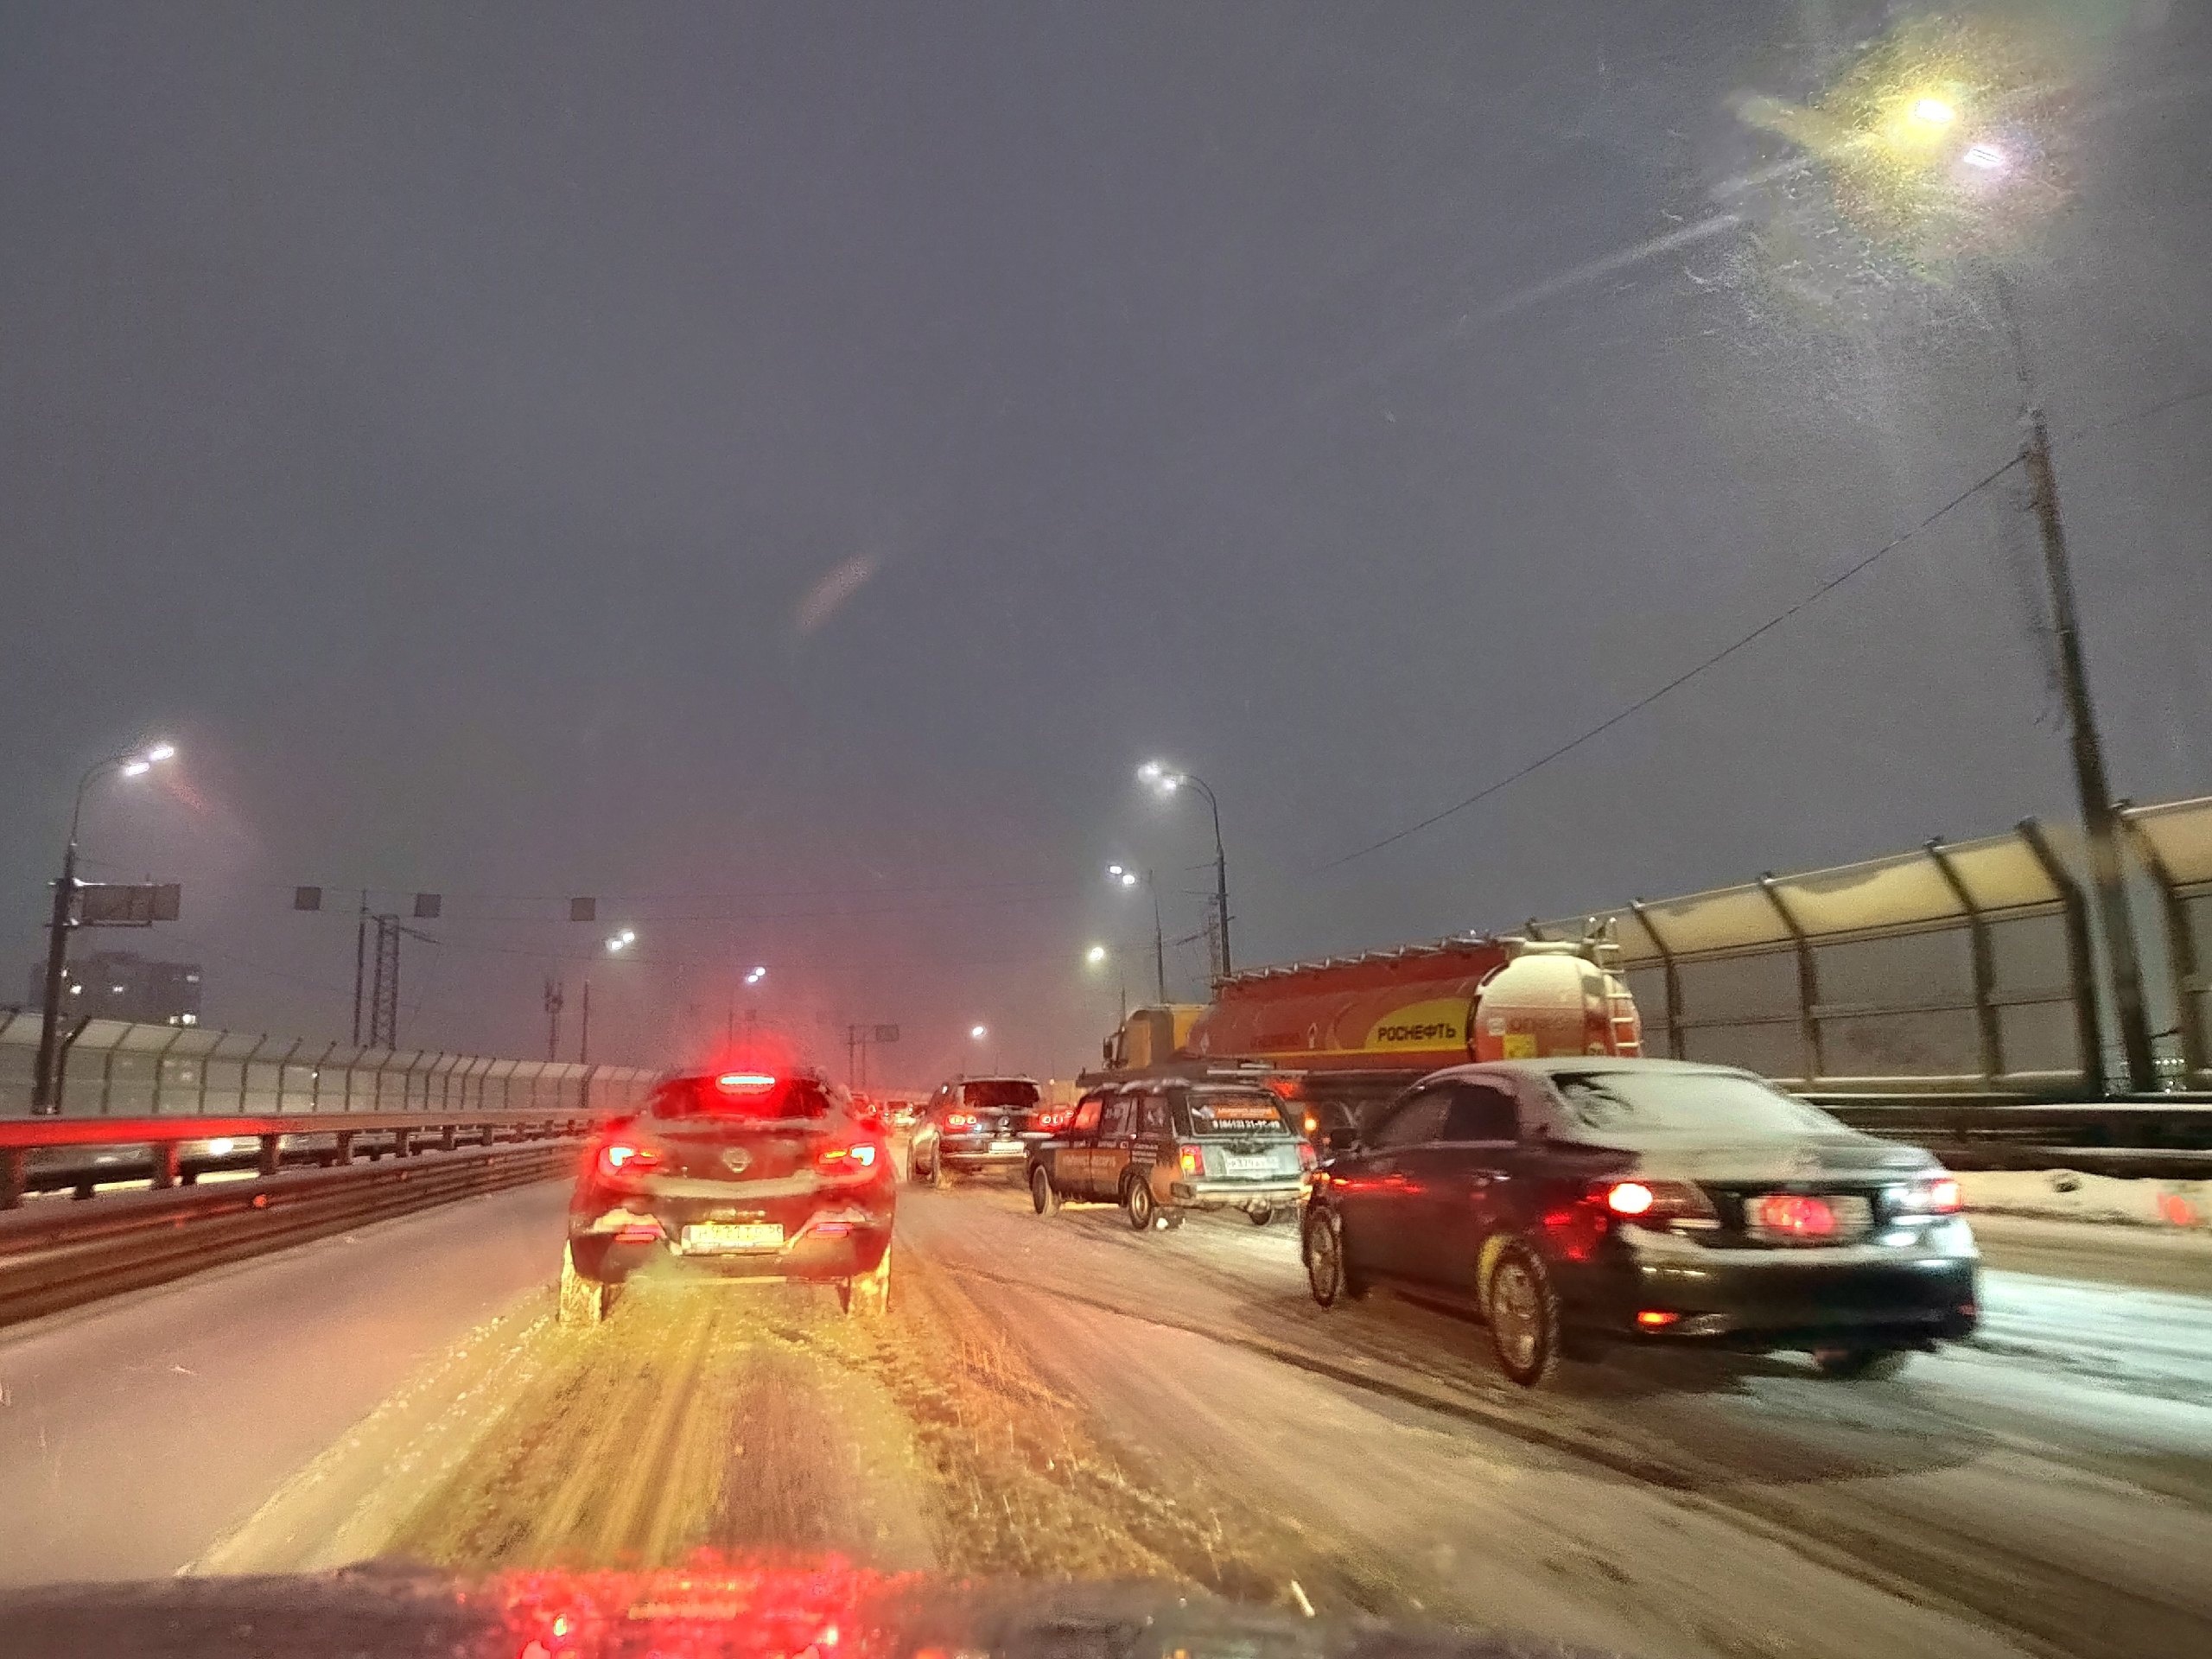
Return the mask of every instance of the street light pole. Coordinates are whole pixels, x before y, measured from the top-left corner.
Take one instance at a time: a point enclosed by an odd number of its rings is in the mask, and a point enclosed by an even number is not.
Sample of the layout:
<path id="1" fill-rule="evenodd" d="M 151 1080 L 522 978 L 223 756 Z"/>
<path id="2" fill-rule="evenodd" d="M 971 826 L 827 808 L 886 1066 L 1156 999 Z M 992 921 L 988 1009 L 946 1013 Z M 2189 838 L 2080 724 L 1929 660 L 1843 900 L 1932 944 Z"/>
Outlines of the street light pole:
<path id="1" fill-rule="evenodd" d="M 1205 798 L 1210 808 L 1216 846 L 1216 904 L 1220 945 L 1217 963 L 1219 977 L 1226 977 L 1234 971 L 1230 942 L 1230 918 L 1226 874 L 1225 847 L 1222 833 L 1217 798 L 1210 786 L 1194 774 L 1152 761 L 1139 768 L 1139 777 L 1168 793 L 1185 785 L 1195 789 Z"/>
<path id="2" fill-rule="evenodd" d="M 73 900 L 78 885 L 76 875 L 82 810 L 87 789 L 95 779 L 111 770 L 126 770 L 131 776 L 142 773 L 157 761 L 171 759 L 175 752 L 172 745 L 162 742 L 143 752 L 131 752 L 108 757 L 86 768 L 77 785 L 60 874 L 55 885 L 50 918 L 40 1040 L 35 1060 L 32 1109 L 35 1116 L 55 1115 L 60 1110 L 58 1086 L 58 1029 Z"/>

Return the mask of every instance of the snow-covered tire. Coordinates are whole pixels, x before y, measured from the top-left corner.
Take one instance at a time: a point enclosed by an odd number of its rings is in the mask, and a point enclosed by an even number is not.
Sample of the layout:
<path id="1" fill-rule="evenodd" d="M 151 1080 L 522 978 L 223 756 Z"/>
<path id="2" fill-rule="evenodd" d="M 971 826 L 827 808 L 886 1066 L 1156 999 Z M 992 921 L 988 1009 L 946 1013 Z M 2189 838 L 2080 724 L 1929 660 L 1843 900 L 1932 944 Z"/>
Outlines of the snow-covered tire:
<path id="1" fill-rule="evenodd" d="M 887 1244 L 876 1267 L 844 1282 L 840 1287 L 840 1300 L 847 1315 L 861 1318 L 880 1317 L 887 1312 L 890 1297 L 892 1249 Z"/>
<path id="2" fill-rule="evenodd" d="M 1141 1233 L 1150 1231 L 1160 1220 L 1160 1211 L 1147 1180 L 1140 1175 L 1125 1179 L 1122 1196 L 1122 1206 L 1130 1228 Z"/>
<path id="3" fill-rule="evenodd" d="M 588 1327 L 601 1324 L 612 1306 L 615 1294 L 614 1287 L 583 1274 L 575 1266 L 572 1247 L 564 1246 L 557 1308 L 557 1324 L 565 1326 Z"/>
<path id="4" fill-rule="evenodd" d="M 1053 1185 L 1049 1170 L 1041 1163 L 1033 1166 L 1030 1174 L 1030 1190 L 1035 1213 L 1040 1217 L 1048 1217 L 1057 1214 L 1061 1199 Z"/>
<path id="5" fill-rule="evenodd" d="M 1501 1370 L 1509 1379 L 1526 1388 L 1538 1388 L 1550 1378 L 1561 1355 L 1560 1300 L 1549 1272 L 1540 1257 L 1528 1244 L 1516 1240 L 1503 1248 L 1491 1272 L 1485 1302 L 1494 1351 Z"/>

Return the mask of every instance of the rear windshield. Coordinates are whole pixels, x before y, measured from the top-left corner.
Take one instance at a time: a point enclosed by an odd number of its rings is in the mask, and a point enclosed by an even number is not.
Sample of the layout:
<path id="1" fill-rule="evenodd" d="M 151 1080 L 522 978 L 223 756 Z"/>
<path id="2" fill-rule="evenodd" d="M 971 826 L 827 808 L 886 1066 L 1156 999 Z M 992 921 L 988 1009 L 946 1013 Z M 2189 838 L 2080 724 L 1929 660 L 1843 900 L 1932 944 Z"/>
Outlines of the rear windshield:
<path id="1" fill-rule="evenodd" d="M 1194 1091 L 1188 1099 L 1191 1131 L 1198 1135 L 1219 1135 L 1287 1136 L 1293 1133 L 1281 1101 L 1265 1092 L 1229 1092 Z"/>
<path id="2" fill-rule="evenodd" d="M 1552 1083 L 1575 1122 L 1586 1128 L 1623 1137 L 1710 1135 L 1797 1137 L 1808 1134 L 1847 1134 L 1843 1125 L 1827 1114 L 1758 1078 L 1728 1073 L 1592 1071 L 1554 1074 Z"/>
<path id="3" fill-rule="evenodd" d="M 995 1079 L 966 1083 L 963 1085 L 962 1102 L 968 1109 L 1026 1109 L 1035 1106 L 1040 1099 L 1039 1088 L 1033 1082 L 1017 1079 Z"/>
<path id="4" fill-rule="evenodd" d="M 769 1121 L 819 1118 L 829 1115 L 831 1102 L 819 1083 L 810 1078 L 778 1078 L 763 1084 L 760 1074 L 728 1074 L 726 1077 L 707 1077 L 677 1078 L 658 1086 L 648 1108 L 653 1116 L 663 1118 L 733 1118 Z"/>

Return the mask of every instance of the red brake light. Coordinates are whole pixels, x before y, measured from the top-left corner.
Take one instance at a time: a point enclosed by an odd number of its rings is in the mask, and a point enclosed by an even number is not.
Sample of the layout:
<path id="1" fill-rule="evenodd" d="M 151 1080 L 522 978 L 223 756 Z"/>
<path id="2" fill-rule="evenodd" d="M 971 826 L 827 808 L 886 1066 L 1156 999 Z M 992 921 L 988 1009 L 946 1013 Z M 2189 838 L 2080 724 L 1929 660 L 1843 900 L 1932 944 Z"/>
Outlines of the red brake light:
<path id="1" fill-rule="evenodd" d="M 1632 1179 L 1605 1183 L 1592 1189 L 1591 1199 L 1614 1217 L 1631 1224 L 1662 1228 L 1675 1223 L 1694 1226 L 1718 1226 L 1718 1216 L 1702 1190 L 1692 1183 L 1646 1179 Z M 1548 1217 L 1547 1225 L 1559 1224 Z"/>
<path id="2" fill-rule="evenodd" d="M 1202 1177 L 1205 1173 L 1203 1147 L 1185 1144 L 1178 1147 L 1179 1171 L 1184 1176 Z"/>
<path id="3" fill-rule="evenodd" d="M 959 1110 L 947 1112 L 944 1120 L 944 1126 L 947 1129 L 960 1130 L 971 1130 L 976 1127 L 979 1121 L 974 1113 Z"/>
<path id="4" fill-rule="evenodd" d="M 878 1147 L 871 1142 L 861 1141 L 842 1145 L 835 1145 L 823 1148 L 817 1156 L 817 1166 L 827 1173 L 857 1176 L 872 1171 L 877 1160 Z"/>
<path id="5" fill-rule="evenodd" d="M 775 1087 L 779 1080 L 772 1074 L 734 1071 L 720 1075 L 716 1079 L 716 1087 L 725 1093 L 745 1094 L 765 1092 Z"/>
<path id="6" fill-rule="evenodd" d="M 598 1154 L 597 1166 L 601 1175 L 615 1178 L 625 1178 L 640 1174 L 658 1166 L 660 1161 L 658 1154 L 629 1142 L 612 1141 L 603 1147 Z"/>
<path id="7" fill-rule="evenodd" d="M 1641 1216 L 1650 1211 L 1655 1202 L 1655 1195 L 1648 1185 L 1639 1182 L 1627 1181 L 1612 1184 L 1606 1194 L 1606 1205 L 1614 1213 L 1627 1217 Z"/>
<path id="8" fill-rule="evenodd" d="M 1297 1152 L 1300 1165 L 1302 1169 L 1313 1169 L 1317 1165 L 1318 1156 L 1314 1147 L 1308 1142 L 1301 1141 L 1298 1144 Z"/>
<path id="9" fill-rule="evenodd" d="M 1930 1211 L 1938 1214 L 1955 1214 L 1964 1208 L 1961 1184 L 1955 1177 L 1944 1176 L 1932 1180 L 1928 1189 Z"/>

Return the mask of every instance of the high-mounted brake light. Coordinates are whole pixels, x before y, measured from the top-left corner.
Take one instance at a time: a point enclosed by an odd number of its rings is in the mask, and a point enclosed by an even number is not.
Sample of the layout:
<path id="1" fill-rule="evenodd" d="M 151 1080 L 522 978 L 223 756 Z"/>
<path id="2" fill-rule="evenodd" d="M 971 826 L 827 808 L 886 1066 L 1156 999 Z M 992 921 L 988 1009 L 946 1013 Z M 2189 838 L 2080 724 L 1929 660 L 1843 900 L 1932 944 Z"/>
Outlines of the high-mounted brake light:
<path id="1" fill-rule="evenodd" d="M 614 1141 L 601 1149 L 597 1162 L 601 1173 L 612 1177 L 635 1176 L 658 1166 L 660 1160 L 658 1154 L 631 1143 Z"/>
<path id="2" fill-rule="evenodd" d="M 716 1079 L 716 1088 L 727 1093 L 755 1093 L 766 1091 L 776 1086 L 778 1078 L 771 1074 L 754 1072 L 735 1071 L 720 1075 Z"/>

